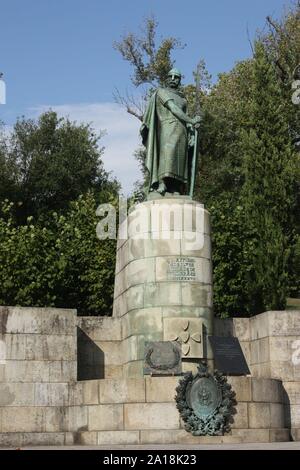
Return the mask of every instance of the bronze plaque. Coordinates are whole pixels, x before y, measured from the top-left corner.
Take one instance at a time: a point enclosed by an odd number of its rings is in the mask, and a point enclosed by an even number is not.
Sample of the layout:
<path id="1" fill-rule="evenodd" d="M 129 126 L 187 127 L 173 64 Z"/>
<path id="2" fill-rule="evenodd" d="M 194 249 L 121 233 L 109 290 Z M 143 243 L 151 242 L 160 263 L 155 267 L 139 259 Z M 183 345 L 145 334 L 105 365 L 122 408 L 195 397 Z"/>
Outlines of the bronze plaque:
<path id="1" fill-rule="evenodd" d="M 222 395 L 221 390 L 217 383 L 212 376 L 207 377 L 199 377 L 194 381 L 189 389 L 187 396 L 187 401 L 189 405 L 193 410 L 196 416 L 201 419 L 206 419 L 213 414 L 216 409 L 220 406 L 222 399 Z"/>
<path id="2" fill-rule="evenodd" d="M 190 372 L 183 375 L 176 388 L 177 393 L 175 397 L 176 405 L 184 424 L 186 431 L 190 432 L 195 436 L 221 436 L 230 431 L 233 420 L 233 416 L 236 412 L 235 407 L 237 403 L 235 397 L 235 393 L 232 389 L 231 384 L 227 383 L 227 377 L 216 369 L 213 373 L 208 373 L 207 364 L 200 362 L 198 366 L 198 371 L 195 375 Z"/>
<path id="3" fill-rule="evenodd" d="M 144 375 L 180 375 L 182 371 L 181 362 L 181 346 L 178 342 L 174 341 L 160 341 L 156 342 L 145 342 L 144 371 Z"/>

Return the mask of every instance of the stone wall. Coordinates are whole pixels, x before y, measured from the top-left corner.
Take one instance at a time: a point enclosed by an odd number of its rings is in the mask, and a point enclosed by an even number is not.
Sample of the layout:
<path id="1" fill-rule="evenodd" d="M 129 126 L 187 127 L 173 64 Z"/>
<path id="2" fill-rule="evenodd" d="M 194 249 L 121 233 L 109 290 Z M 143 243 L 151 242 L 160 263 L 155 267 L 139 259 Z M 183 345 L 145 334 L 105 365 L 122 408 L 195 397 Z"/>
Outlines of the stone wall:
<path id="1" fill-rule="evenodd" d="M 250 369 L 251 373 L 254 377 L 281 379 L 285 392 L 286 416 L 288 426 L 292 429 L 292 433 L 295 438 L 299 439 L 300 433 L 299 429 L 300 427 L 300 310 L 289 310 L 285 311 L 268 311 L 250 318 L 238 318 L 222 320 L 215 319 L 215 334 L 222 336 L 235 336 L 239 338 L 244 353 Z"/>
<path id="2" fill-rule="evenodd" d="M 238 442 L 266 442 L 280 440 L 288 440 L 291 426 L 294 439 L 299 439 L 299 384 L 296 380 L 284 381 L 284 389 L 280 380 L 263 377 L 229 377 L 237 396 L 238 404 L 231 433 L 222 437 L 212 437 L 195 438 L 185 431 L 174 402 L 175 389 L 180 377 L 152 377 L 130 378 L 122 377 L 122 324 L 119 318 L 87 317 L 76 318 L 76 310 L 2 307 L 0 311 L 0 446 L 16 446 L 47 444 L 57 445 L 78 443 L 82 444 L 193 443 Z M 286 312 L 281 312 L 280 324 L 275 321 L 280 312 L 266 312 L 261 319 L 270 329 L 269 320 L 274 322 L 271 330 L 260 327 L 259 319 L 235 319 L 230 321 L 216 322 L 218 331 L 224 334 L 233 334 L 239 337 L 246 352 L 248 343 L 251 361 L 252 342 L 265 338 L 264 334 L 284 333 L 279 339 L 288 338 L 287 333 L 294 332 L 300 312 L 294 313 L 295 317 L 284 320 Z M 273 354 L 270 348 L 270 359 Z M 77 324 L 79 333 L 77 338 Z"/>
<path id="3" fill-rule="evenodd" d="M 78 317 L 77 323 L 78 327 L 78 380 L 88 380 L 114 378 L 123 376 L 123 350 L 121 330 L 121 319 L 108 317 Z"/>
<path id="4" fill-rule="evenodd" d="M 64 442 L 66 436 L 61 431 L 72 431 L 78 428 L 77 422 L 81 419 L 76 406 L 72 406 L 74 385 L 77 378 L 77 347 L 76 324 L 76 310 L 43 308 L 0 307 L 0 330 L 1 352 L 0 375 L 0 444 L 23 445 L 34 440 L 37 444 L 49 443 L 60 444 Z"/>
<path id="5" fill-rule="evenodd" d="M 81 428 L 73 435 L 74 442 L 91 445 L 175 443 L 181 444 L 227 442 L 267 442 L 281 440 L 289 440 L 289 431 L 285 427 L 282 389 L 280 381 L 275 380 L 232 377 L 230 381 L 236 392 L 236 397 L 239 403 L 230 434 L 222 437 L 194 437 L 185 431 L 174 401 L 175 389 L 179 381 L 179 377 L 148 377 L 146 378 L 126 378 L 119 380 L 111 379 L 107 380 L 85 381 L 77 385 L 77 397 L 83 404 L 82 423 L 85 429 Z"/>
<path id="6" fill-rule="evenodd" d="M 264 379 L 253 379 L 249 377 L 232 377 L 230 381 L 235 390 L 238 404 L 231 432 L 225 436 L 217 437 L 195 437 L 185 431 L 174 401 L 175 390 L 179 377 L 148 377 L 146 378 L 94 380 L 78 382 L 69 387 L 68 405 L 58 407 L 49 405 L 30 407 L 2 407 L 2 430 L 0 434 L 0 445 L 20 446 L 46 444 L 60 445 L 67 444 L 97 445 L 132 444 L 194 444 L 223 442 L 227 443 L 250 442 L 268 442 L 289 440 L 289 430 L 285 428 L 281 381 Z"/>
<path id="7" fill-rule="evenodd" d="M 46 383 L 66 383 L 76 380 L 77 359 L 76 336 L 76 310 L 41 308 L 0 307 L 0 336 L 2 356 L 0 366 L 0 382 L 5 382 L 10 384 L 21 383 L 35 383 L 36 398 L 40 396 L 39 390 L 46 390 Z"/>

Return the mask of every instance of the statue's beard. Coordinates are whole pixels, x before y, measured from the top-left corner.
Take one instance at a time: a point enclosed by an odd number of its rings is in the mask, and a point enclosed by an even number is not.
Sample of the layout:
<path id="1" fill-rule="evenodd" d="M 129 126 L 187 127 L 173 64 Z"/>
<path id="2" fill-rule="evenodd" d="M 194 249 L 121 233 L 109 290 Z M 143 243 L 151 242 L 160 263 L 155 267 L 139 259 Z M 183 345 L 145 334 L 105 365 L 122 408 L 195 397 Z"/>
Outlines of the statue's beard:
<path id="1" fill-rule="evenodd" d="M 178 83 L 174 82 L 171 80 L 170 79 L 167 83 L 168 87 L 175 89 L 177 89 L 179 85 Z"/>

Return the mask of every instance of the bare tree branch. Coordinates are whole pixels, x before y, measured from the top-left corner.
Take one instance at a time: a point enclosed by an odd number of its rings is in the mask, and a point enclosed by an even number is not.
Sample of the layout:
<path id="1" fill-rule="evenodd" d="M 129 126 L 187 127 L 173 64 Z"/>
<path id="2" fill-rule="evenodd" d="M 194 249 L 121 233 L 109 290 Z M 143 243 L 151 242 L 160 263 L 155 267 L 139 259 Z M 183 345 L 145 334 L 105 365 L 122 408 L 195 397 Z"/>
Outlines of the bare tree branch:
<path id="1" fill-rule="evenodd" d="M 119 104 L 125 108 L 127 112 L 137 118 L 141 121 L 143 120 L 144 108 L 143 104 L 144 98 L 138 98 L 131 95 L 130 95 L 127 91 L 125 96 L 121 95 L 121 94 L 118 89 L 115 89 L 113 95 L 115 102 Z"/>
<path id="2" fill-rule="evenodd" d="M 267 16 L 266 19 L 269 25 L 269 30 L 271 35 L 273 39 L 274 44 L 278 44 L 278 40 L 286 40 L 291 43 L 292 41 L 290 36 L 286 28 L 284 29 L 269 16 Z M 283 64 L 278 51 L 278 47 L 277 46 L 273 61 L 280 73 L 280 79 L 284 82 L 290 78 L 290 73 Z"/>
<path id="3" fill-rule="evenodd" d="M 272 18 L 268 15 L 266 18 L 266 19 L 269 24 L 277 33 L 281 35 L 282 33 L 282 32 L 279 26 L 274 22 Z"/>
<path id="4" fill-rule="evenodd" d="M 169 70 L 173 67 L 173 62 L 171 59 L 171 52 L 175 49 L 183 47 L 178 39 L 172 37 L 166 38 L 161 40 L 158 46 L 156 44 L 156 33 L 158 24 L 154 17 L 146 18 L 141 31 L 141 35 L 137 36 L 132 33 L 123 36 L 120 41 L 114 41 L 113 46 L 121 55 L 133 68 L 133 75 L 131 79 L 135 87 L 145 84 L 156 86 L 163 83 Z"/>
<path id="5" fill-rule="evenodd" d="M 247 22 L 247 29 L 246 27 L 247 34 L 247 38 L 250 45 L 251 50 L 253 55 L 254 55 L 254 50 L 252 42 L 250 36 L 248 24 Z"/>

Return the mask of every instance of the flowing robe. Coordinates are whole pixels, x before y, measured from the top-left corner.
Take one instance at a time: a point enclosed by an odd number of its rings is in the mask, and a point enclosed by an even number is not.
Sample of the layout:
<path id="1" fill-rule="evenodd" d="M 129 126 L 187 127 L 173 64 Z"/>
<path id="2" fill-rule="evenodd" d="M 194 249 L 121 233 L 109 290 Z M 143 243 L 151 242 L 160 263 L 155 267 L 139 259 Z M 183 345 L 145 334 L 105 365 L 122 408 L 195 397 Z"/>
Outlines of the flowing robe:
<path id="1" fill-rule="evenodd" d="M 187 102 L 181 93 L 175 90 L 167 88 L 158 88 L 149 101 L 144 117 L 141 132 L 143 138 L 143 142 L 146 146 L 146 167 L 150 173 L 149 189 L 155 189 L 158 185 L 159 180 L 166 177 L 173 178 L 183 183 L 187 183 L 188 177 L 188 136 L 186 124 L 178 119 L 166 106 L 167 102 L 171 99 L 184 113 L 186 110 Z"/>

